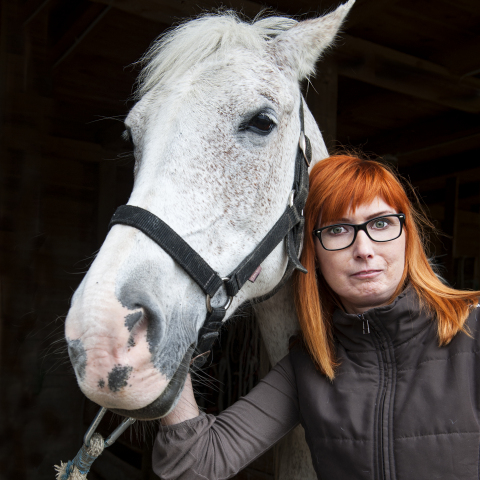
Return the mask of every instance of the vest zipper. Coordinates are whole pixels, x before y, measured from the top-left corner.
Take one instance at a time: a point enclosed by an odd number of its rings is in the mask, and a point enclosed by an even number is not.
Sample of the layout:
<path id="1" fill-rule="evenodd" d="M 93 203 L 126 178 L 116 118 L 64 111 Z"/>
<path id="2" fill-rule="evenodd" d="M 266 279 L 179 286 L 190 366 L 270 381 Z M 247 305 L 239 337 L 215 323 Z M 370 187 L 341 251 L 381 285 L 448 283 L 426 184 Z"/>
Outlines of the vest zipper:
<path id="1" fill-rule="evenodd" d="M 378 407 L 379 412 L 380 416 L 378 427 L 378 444 L 380 460 L 380 468 L 381 466 L 380 476 L 381 480 L 386 478 L 385 468 L 384 451 L 385 447 L 384 430 L 384 416 L 386 396 L 388 376 L 387 368 L 385 366 L 384 349 L 380 335 L 375 329 L 374 331 L 377 339 L 379 343 L 380 355 L 382 359 L 382 363 L 380 366 L 383 372 L 383 383 L 380 400 Z"/>
<path id="2" fill-rule="evenodd" d="M 363 314 L 359 314 L 358 316 L 362 321 L 362 326 L 363 334 L 370 334 L 370 328 L 368 319 L 365 318 Z"/>
<path id="3" fill-rule="evenodd" d="M 384 455 L 385 443 L 384 432 L 384 416 L 388 378 L 388 363 L 385 357 L 385 348 L 383 340 L 379 331 L 372 326 L 375 348 L 380 353 L 379 358 L 379 368 L 382 372 L 383 382 L 379 396 L 379 400 L 376 404 L 375 408 L 376 412 L 376 416 L 378 420 L 376 433 L 377 439 L 376 443 L 377 447 L 378 461 L 378 480 L 386 480 L 386 473 Z M 369 320 L 367 319 L 364 314 L 357 315 L 362 321 L 363 334 L 371 334 Z"/>

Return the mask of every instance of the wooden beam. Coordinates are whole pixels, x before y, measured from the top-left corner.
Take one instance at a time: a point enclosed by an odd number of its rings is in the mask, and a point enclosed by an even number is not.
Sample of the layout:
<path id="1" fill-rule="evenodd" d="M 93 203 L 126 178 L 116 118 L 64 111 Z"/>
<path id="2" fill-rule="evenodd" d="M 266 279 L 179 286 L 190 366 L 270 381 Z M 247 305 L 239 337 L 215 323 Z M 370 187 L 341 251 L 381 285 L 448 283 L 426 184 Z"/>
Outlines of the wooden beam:
<path id="1" fill-rule="evenodd" d="M 400 0 L 357 0 L 352 10 L 347 19 L 345 27 L 347 29 L 360 24 L 366 23 L 371 20 L 372 16 L 377 15 L 387 8 L 398 2 Z"/>
<path id="2" fill-rule="evenodd" d="M 31 0 L 24 3 L 22 7 L 23 13 L 22 17 L 25 18 L 22 25 L 25 28 L 50 2 L 52 0 Z"/>
<path id="3" fill-rule="evenodd" d="M 423 201 L 428 205 L 439 204 L 444 205 L 446 193 L 445 187 L 447 179 L 454 176 L 458 178 L 459 184 L 459 199 L 463 205 L 476 203 L 476 198 L 480 204 L 480 189 L 477 190 L 477 186 L 480 186 L 480 167 L 477 167 L 447 174 L 438 173 L 432 170 L 431 176 L 423 179 L 414 179 L 413 184 Z"/>
<path id="4" fill-rule="evenodd" d="M 429 189 L 418 187 L 418 191 L 424 203 L 428 205 L 435 204 L 443 204 L 447 196 L 447 190 L 445 187 L 445 183 L 448 179 L 436 177 L 436 183 L 444 186 L 440 188 Z M 463 183 L 459 180 L 458 201 L 469 200 L 478 201 L 480 204 L 480 180 Z"/>
<path id="5" fill-rule="evenodd" d="M 420 162 L 424 162 L 458 154 L 480 148 L 480 120 L 459 112 L 453 113 L 449 111 L 449 115 L 438 115 L 432 119 L 425 119 L 410 124 L 404 128 L 382 134 L 377 137 L 368 138 L 368 148 L 380 155 L 391 154 L 397 158 L 400 166 L 405 167 L 416 165 Z"/>
<path id="6" fill-rule="evenodd" d="M 185 0 L 173 2 L 170 0 L 92 0 L 95 2 L 109 5 L 132 14 L 168 25 L 177 23 L 181 20 L 187 17 L 195 16 L 207 11 L 213 11 L 219 8 L 220 3 L 216 0 L 204 0 L 200 2 L 196 0 Z M 248 0 L 242 0 L 241 2 L 234 0 L 225 0 L 222 4 L 240 11 L 250 18 L 254 18 L 260 11 L 264 9 L 264 5 Z"/>
<path id="7" fill-rule="evenodd" d="M 462 136 L 450 139 L 443 139 L 438 138 L 436 142 L 418 149 L 402 152 L 396 155 L 395 155 L 401 165 L 412 165 L 416 164 L 420 161 L 427 161 L 461 153 L 480 148 L 480 130 L 477 130 L 472 133 L 467 132 Z"/>
<path id="8" fill-rule="evenodd" d="M 155 21 L 166 24 L 175 23 L 184 18 L 199 14 L 206 11 L 213 11 L 219 8 L 219 2 L 215 0 L 184 0 L 180 2 L 172 2 L 168 0 L 92 0 L 92 1 L 112 6 L 121 10 Z M 227 7 L 243 13 L 248 17 L 253 18 L 266 7 L 271 8 L 278 14 L 286 13 L 290 15 L 303 15 L 310 17 L 330 12 L 343 3 L 342 0 L 323 0 L 318 8 L 318 3 L 312 4 L 312 0 L 298 0 L 294 3 L 289 0 L 268 0 L 260 2 L 248 0 L 226 0 L 221 3 Z M 345 27 L 349 28 L 369 20 L 373 15 L 398 2 L 400 0 L 358 0 L 348 17 Z"/>
<path id="9" fill-rule="evenodd" d="M 313 18 L 333 11 L 346 0 L 322 0 L 314 2 L 311 0 L 297 0 L 294 2 L 291 0 L 262 0 L 251 3 L 258 3 L 262 7 L 266 7 L 276 14 L 284 14 L 306 18 Z M 345 26 L 346 29 L 371 20 L 372 16 L 381 14 L 384 9 L 400 1 L 401 0 L 356 0 L 355 4 L 348 16 Z M 242 0 L 230 0 L 227 5 L 237 10 L 242 10 L 245 2 Z M 205 2 L 198 2 L 202 7 Z"/>
<path id="10" fill-rule="evenodd" d="M 344 35 L 342 42 L 335 51 L 335 55 L 338 60 L 338 69 L 339 75 L 358 80 L 386 89 L 458 110 L 474 113 L 480 112 L 480 80 L 468 77 L 462 78 L 452 74 L 445 68 L 428 61 L 355 37 Z"/>
<path id="11" fill-rule="evenodd" d="M 474 171 L 478 171 L 479 167 L 480 149 L 476 149 L 471 151 L 468 155 L 459 154 L 445 157 L 437 158 L 421 163 L 417 163 L 404 168 L 400 163 L 399 168 L 400 173 L 407 178 L 409 178 L 414 182 L 430 181 L 436 177 L 455 175 L 464 179 L 469 179 L 464 177 L 463 172 Z"/>
<path id="12" fill-rule="evenodd" d="M 431 59 L 434 62 L 447 67 L 453 72 L 460 76 L 460 77 L 474 75 L 480 73 L 480 60 L 478 54 L 474 53 L 480 51 L 480 35 L 474 35 L 473 37 L 466 40 L 456 37 L 452 43 L 452 48 L 446 49 L 442 49 L 435 53 Z"/>
<path id="13" fill-rule="evenodd" d="M 52 50 L 52 58 L 53 68 L 55 68 L 69 56 L 75 49 L 103 18 L 109 11 L 113 7 L 109 6 L 103 6 L 96 4 L 91 4 L 75 21 L 68 30 L 55 45 Z"/>

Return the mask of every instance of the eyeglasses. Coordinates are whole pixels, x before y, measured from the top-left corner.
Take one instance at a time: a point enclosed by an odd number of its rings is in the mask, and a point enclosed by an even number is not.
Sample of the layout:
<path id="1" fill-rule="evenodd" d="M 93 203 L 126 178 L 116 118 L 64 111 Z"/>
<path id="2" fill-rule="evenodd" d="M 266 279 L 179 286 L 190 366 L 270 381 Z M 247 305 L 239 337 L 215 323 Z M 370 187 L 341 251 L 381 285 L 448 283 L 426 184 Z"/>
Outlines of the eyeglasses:
<path id="1" fill-rule="evenodd" d="M 358 231 L 363 230 L 371 240 L 377 242 L 388 242 L 400 237 L 405 219 L 405 215 L 402 213 L 377 217 L 362 224 L 355 225 L 353 224 L 339 224 L 331 225 L 314 230 L 313 233 L 320 241 L 322 246 L 325 250 L 332 251 L 346 249 L 355 242 Z"/>

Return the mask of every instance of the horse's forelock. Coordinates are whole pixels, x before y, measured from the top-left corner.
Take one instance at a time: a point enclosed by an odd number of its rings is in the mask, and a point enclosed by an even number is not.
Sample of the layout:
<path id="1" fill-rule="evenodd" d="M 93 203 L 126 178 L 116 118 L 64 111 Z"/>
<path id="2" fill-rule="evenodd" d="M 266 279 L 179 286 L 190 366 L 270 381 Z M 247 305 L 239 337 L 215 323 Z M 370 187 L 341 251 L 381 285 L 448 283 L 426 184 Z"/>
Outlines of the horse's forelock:
<path id="1" fill-rule="evenodd" d="M 227 11 L 220 14 L 206 14 L 194 20 L 188 21 L 160 36 L 152 45 L 139 62 L 144 66 L 137 80 L 135 96 L 139 99 L 148 92 L 166 85 L 170 80 L 184 73 L 213 54 L 221 55 L 230 49 L 239 46 L 261 54 L 265 52 L 268 41 L 297 24 L 296 20 L 283 17 L 259 17 L 254 21 L 250 23 L 241 20 L 235 12 Z"/>

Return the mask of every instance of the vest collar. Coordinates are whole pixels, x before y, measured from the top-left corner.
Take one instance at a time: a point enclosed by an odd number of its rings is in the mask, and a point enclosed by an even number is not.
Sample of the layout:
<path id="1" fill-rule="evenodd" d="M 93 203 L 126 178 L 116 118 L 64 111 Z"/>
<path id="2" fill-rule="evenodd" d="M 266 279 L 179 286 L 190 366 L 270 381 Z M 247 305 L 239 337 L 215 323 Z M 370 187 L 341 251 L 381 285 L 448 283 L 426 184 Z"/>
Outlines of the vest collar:
<path id="1" fill-rule="evenodd" d="M 372 335 L 378 333 L 395 347 L 411 339 L 427 326 L 431 321 L 431 315 L 420 308 L 418 297 L 414 288 L 409 285 L 391 304 L 373 308 L 364 312 L 363 317 L 353 314 L 348 314 L 339 309 L 334 312 L 333 319 L 335 334 L 341 344 L 348 350 L 356 351 L 371 350 L 375 344 Z M 368 327 L 370 327 L 370 333 L 368 333 Z"/>

